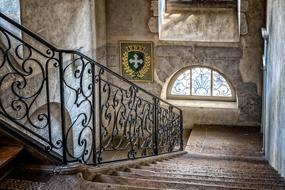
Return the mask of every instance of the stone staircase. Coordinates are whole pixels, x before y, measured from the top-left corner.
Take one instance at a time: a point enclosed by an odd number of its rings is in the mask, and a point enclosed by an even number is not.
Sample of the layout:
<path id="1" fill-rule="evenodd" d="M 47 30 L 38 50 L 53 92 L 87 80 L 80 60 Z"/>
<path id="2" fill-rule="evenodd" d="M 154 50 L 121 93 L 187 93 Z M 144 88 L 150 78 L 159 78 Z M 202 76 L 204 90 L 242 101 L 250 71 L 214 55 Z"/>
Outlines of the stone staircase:
<path id="1" fill-rule="evenodd" d="M 158 189 L 207 189 L 267 189 L 280 190 L 285 189 L 285 181 L 268 163 L 263 157 L 261 153 L 257 154 L 261 147 L 261 136 L 258 132 L 258 128 L 239 127 L 207 126 L 200 126 L 193 129 L 186 147 L 186 152 L 128 161 L 120 163 L 109 164 L 95 167 L 89 166 L 78 168 L 72 171 L 67 172 L 62 169 L 49 169 L 54 172 L 40 173 L 30 170 L 23 169 L 8 176 L 0 185 L 0 189 L 13 189 L 17 190 L 28 189 L 62 190 L 93 189 L 125 190 L 142 189 L 151 190 Z M 215 144 L 220 146 L 228 144 L 229 154 L 223 150 L 213 148 Z M 211 142 L 213 146 L 209 146 L 205 141 Z M 253 148 L 252 153 L 248 150 Z M 236 155 L 232 154 L 237 151 Z M 240 149 L 243 145 L 244 149 Z M 215 141 L 212 139 L 216 137 Z"/>
<path id="2" fill-rule="evenodd" d="M 201 158 L 191 156 L 191 153 L 174 159 L 143 166 L 136 168 L 131 168 L 127 170 L 114 172 L 112 175 L 98 175 L 92 180 L 97 183 L 121 185 L 124 186 L 131 186 L 147 188 L 164 189 L 285 189 L 285 184 L 283 179 L 270 167 L 266 161 L 246 160 L 241 160 L 237 161 L 231 158 L 221 159 L 213 159 L 205 157 Z"/>

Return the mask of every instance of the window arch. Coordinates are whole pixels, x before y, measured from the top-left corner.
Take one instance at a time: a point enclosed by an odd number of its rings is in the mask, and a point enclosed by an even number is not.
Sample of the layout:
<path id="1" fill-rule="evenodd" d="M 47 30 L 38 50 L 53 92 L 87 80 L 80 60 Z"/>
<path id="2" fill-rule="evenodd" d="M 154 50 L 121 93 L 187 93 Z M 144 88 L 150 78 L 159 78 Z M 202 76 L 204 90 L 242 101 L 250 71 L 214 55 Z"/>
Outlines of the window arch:
<path id="1" fill-rule="evenodd" d="M 229 81 L 225 77 L 225 76 L 216 70 L 208 67 L 202 66 L 191 66 L 193 67 L 188 67 L 181 70 L 174 75 L 171 80 L 168 86 L 167 93 L 167 98 L 174 99 L 186 99 L 207 100 L 214 100 L 231 101 L 235 101 L 235 92 L 233 87 Z"/>

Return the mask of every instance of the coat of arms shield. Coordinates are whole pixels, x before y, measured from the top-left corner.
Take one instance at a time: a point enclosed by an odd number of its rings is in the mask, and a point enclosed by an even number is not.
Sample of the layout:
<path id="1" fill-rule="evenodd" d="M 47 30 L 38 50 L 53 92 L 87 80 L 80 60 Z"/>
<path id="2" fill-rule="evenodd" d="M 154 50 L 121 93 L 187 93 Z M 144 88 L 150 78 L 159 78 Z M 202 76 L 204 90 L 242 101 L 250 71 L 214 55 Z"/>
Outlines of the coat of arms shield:
<path id="1" fill-rule="evenodd" d="M 152 42 L 139 42 L 125 41 L 121 41 L 120 44 L 120 54 L 121 70 L 122 76 L 123 76 L 129 80 L 134 81 L 148 82 L 152 82 L 153 80 L 153 59 L 152 46 Z"/>

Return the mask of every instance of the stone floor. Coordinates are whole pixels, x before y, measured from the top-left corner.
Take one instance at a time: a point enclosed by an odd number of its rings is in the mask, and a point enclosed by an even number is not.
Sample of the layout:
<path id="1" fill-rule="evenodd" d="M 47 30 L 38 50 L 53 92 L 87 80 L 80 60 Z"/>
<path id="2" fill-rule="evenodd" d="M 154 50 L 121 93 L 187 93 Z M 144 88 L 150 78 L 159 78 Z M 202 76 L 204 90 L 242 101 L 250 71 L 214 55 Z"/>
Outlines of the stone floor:
<path id="1" fill-rule="evenodd" d="M 191 135 L 187 143 L 185 150 L 190 153 L 209 154 L 225 155 L 232 156 L 244 156 L 242 157 L 251 156 L 262 156 L 262 136 L 259 131 L 260 131 L 259 127 L 228 126 L 202 125 L 204 126 L 195 126 L 192 130 Z"/>

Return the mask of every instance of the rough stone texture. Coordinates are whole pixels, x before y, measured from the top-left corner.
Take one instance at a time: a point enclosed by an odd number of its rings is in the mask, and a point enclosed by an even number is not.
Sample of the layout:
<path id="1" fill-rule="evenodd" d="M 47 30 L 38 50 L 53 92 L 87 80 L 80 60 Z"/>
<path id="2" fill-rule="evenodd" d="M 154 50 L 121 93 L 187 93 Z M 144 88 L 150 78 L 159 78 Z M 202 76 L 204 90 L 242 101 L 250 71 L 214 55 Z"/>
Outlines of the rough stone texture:
<path id="1" fill-rule="evenodd" d="M 72 1 L 66 0 L 59 2 L 52 1 L 47 3 L 36 1 L 25 1 L 21 1 L 22 17 L 22 23 L 32 30 L 37 32 L 49 41 L 61 47 L 68 48 L 76 48 L 84 46 L 83 52 L 95 52 L 98 61 L 103 63 L 107 62 L 107 66 L 116 72 L 120 74 L 119 59 L 119 48 L 118 44 L 119 40 L 138 40 L 153 41 L 155 46 L 154 51 L 154 72 L 155 82 L 151 83 L 139 84 L 140 86 L 158 96 L 162 95 L 163 89 L 167 87 L 167 82 L 173 74 L 185 66 L 198 65 L 203 65 L 215 68 L 225 75 L 233 85 L 237 94 L 238 108 L 229 112 L 231 113 L 227 120 L 214 119 L 215 114 L 210 117 L 203 116 L 214 112 L 222 117 L 227 110 L 223 109 L 217 110 L 206 108 L 201 109 L 189 108 L 190 112 L 184 117 L 192 121 L 191 125 L 197 123 L 210 123 L 229 124 L 240 123 L 247 124 L 252 122 L 258 123 L 260 119 L 260 72 L 261 50 L 262 44 L 259 33 L 259 29 L 263 22 L 264 3 L 256 0 L 249 2 L 248 8 L 249 26 L 249 33 L 242 38 L 242 48 L 236 43 L 209 43 L 163 42 L 158 40 L 158 35 L 150 32 L 147 24 L 152 15 L 152 11 L 150 11 L 150 3 L 143 0 L 127 0 L 121 1 L 111 0 L 107 0 L 106 4 L 102 1 L 95 1 L 99 4 L 92 4 L 93 1 L 81 0 Z M 73 98 L 68 96 L 66 104 L 71 105 Z M 70 105 L 66 109 L 75 112 Z M 76 116 L 76 114 L 70 117 L 72 121 Z M 58 87 L 57 82 L 55 82 L 55 87 Z M 194 110 L 195 114 L 191 114 Z M 232 123 L 228 122 L 232 119 Z"/>
<path id="2" fill-rule="evenodd" d="M 0 9 L 1 13 L 5 14 L 7 16 L 15 21 L 19 23 L 21 23 L 20 12 L 20 1 L 18 0 L 2 0 L 0 3 Z M 1 19 L 0 22 L 1 26 L 2 24 L 6 24 L 7 28 L 8 29 L 16 34 L 16 36 L 21 37 L 21 32 L 10 25 L 7 25 L 7 23 Z"/>
<path id="3" fill-rule="evenodd" d="M 241 21 L 240 26 L 240 33 L 241 35 L 245 35 L 248 34 L 248 27 L 246 15 L 245 13 L 241 13 L 240 18 L 240 23 Z"/>
<path id="4" fill-rule="evenodd" d="M 240 66 L 239 66 L 242 78 L 244 82 L 254 82 L 257 86 L 258 94 L 261 95 L 262 83 L 262 74 L 261 70 L 262 62 L 262 47 L 263 43 L 261 35 L 261 27 L 263 27 L 265 23 L 265 0 L 252 0 L 248 2 L 248 10 L 246 13 L 246 18 L 248 26 L 248 34 L 244 36 L 241 36 L 241 43 L 243 50 L 243 56 L 240 62 Z M 245 0 L 241 0 L 242 2 Z"/>
<path id="5" fill-rule="evenodd" d="M 237 16 L 236 11 L 229 9 L 230 10 L 217 11 L 209 10 L 197 11 L 193 11 L 189 13 L 189 11 L 176 12 L 172 13 L 166 13 L 164 16 L 164 20 L 162 24 L 162 29 L 160 33 L 160 39 L 163 40 L 186 41 L 212 42 L 238 42 L 239 40 Z"/>
<path id="6" fill-rule="evenodd" d="M 21 8 L 22 24 L 42 36 L 48 41 L 54 44 L 58 47 L 69 49 L 77 49 L 83 47 L 82 51 L 86 53 L 90 56 L 92 56 L 94 51 L 93 42 L 93 32 L 94 34 L 92 23 L 92 16 L 91 5 L 90 1 L 86 0 L 75 0 L 77 1 L 70 0 L 58 1 L 54 0 L 46 2 L 47 1 L 27 0 L 22 0 L 21 3 Z"/>
<path id="7" fill-rule="evenodd" d="M 212 126 L 201 126 L 193 129 L 186 147 L 189 153 L 181 152 L 140 159 L 97 166 L 81 166 L 76 170 L 71 169 L 68 173 L 61 172 L 55 168 L 49 168 L 51 172 L 59 171 L 59 173 L 29 172 L 26 166 L 25 170 L 15 172 L 4 179 L 0 186 L 1 189 L 13 189 L 18 190 L 31 189 L 54 190 L 102 189 L 115 190 L 131 190 L 142 189 L 150 190 L 175 189 L 196 190 L 247 189 L 266 189 L 283 190 L 285 187 L 285 182 L 260 154 L 262 144 L 261 135 L 258 128 L 254 127 Z"/>
<path id="8" fill-rule="evenodd" d="M 269 51 L 267 61 L 267 83 L 265 103 L 266 104 L 264 130 L 265 138 L 265 150 L 266 156 L 269 160 L 273 167 L 277 169 L 284 177 L 285 175 L 285 153 L 284 149 L 285 145 L 285 100 L 284 102 L 285 90 L 284 80 L 285 72 L 285 58 L 284 54 L 285 50 L 285 29 L 284 31 L 285 23 L 285 11 L 284 13 L 285 5 L 285 1 L 281 0 L 269 0 L 267 6 L 268 4 L 267 15 L 267 28 L 269 32 Z"/>
<path id="9" fill-rule="evenodd" d="M 156 17 L 151 17 L 149 20 L 148 24 L 149 30 L 153 33 L 158 33 L 158 18 Z"/>
<path id="10" fill-rule="evenodd" d="M 249 4 L 247 0 L 242 0 L 241 3 L 240 7 L 241 5 L 240 10 L 242 12 L 247 12 L 248 10 Z"/>
<path id="11" fill-rule="evenodd" d="M 261 76 L 260 68 L 262 52 L 262 40 L 260 36 L 260 28 L 264 22 L 263 20 L 264 14 L 264 2 L 256 0 L 250 2 L 247 13 L 250 19 L 249 28 L 249 33 L 244 37 L 240 47 L 239 43 L 203 43 L 158 41 L 158 35 L 150 32 L 147 24 L 152 15 L 152 11 L 149 11 L 150 3 L 142 0 L 133 1 L 129 0 L 120 1 L 108 0 L 107 3 L 107 65 L 116 72 L 120 73 L 119 40 L 150 41 L 154 41 L 154 51 L 155 83 L 146 84 L 136 83 L 157 95 L 165 96 L 163 89 L 165 89 L 171 76 L 176 72 L 185 66 L 198 65 L 203 65 L 212 67 L 218 70 L 225 75 L 233 84 L 237 93 L 238 101 L 238 110 L 233 111 L 230 117 L 235 123 L 250 124 L 256 124 L 260 122 L 260 116 L 261 112 L 260 108 Z M 201 111 L 197 110 L 195 118 L 191 113 L 183 116 L 190 119 L 195 123 L 208 123 L 210 122 L 222 124 L 220 119 L 208 120 L 204 115 L 213 111 L 208 112 L 206 107 Z M 252 85 L 252 89 L 250 89 L 250 93 L 244 91 L 248 84 Z M 224 115 L 225 109 L 215 112 L 219 115 Z M 255 8 L 255 4 L 258 4 L 258 9 Z M 163 88 L 160 94 L 158 90 Z M 240 112 L 237 116 L 235 115 Z M 140 7 L 140 9 L 135 8 Z"/>
<path id="12" fill-rule="evenodd" d="M 249 127 L 227 126 L 221 126 L 205 125 L 200 126 L 196 126 L 192 129 L 191 134 L 186 146 L 186 150 L 193 153 L 212 154 L 238 156 L 248 156 L 246 157 L 253 156 L 262 156 L 262 136 L 258 127 Z M 238 139 L 244 139 L 241 141 Z"/>

